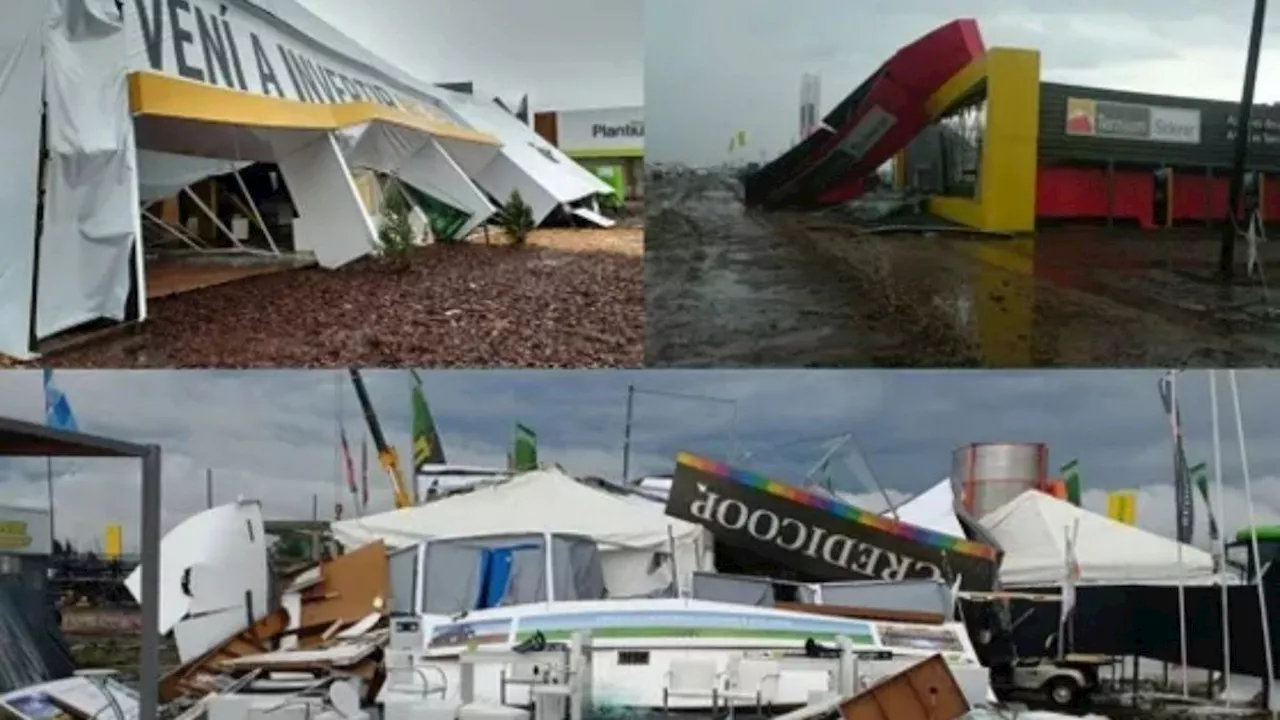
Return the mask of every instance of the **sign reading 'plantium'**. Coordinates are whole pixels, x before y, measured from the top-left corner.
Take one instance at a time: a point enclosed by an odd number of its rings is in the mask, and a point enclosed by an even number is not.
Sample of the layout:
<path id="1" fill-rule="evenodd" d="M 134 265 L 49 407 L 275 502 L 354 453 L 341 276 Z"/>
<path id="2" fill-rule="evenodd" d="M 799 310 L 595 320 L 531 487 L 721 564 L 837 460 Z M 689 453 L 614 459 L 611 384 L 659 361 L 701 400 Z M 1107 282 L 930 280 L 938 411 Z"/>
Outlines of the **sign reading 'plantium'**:
<path id="1" fill-rule="evenodd" d="M 996 579 L 999 552 L 991 546 L 942 534 L 853 507 L 831 498 L 691 454 L 680 453 L 665 511 L 667 515 L 706 526 L 718 539 L 784 565 L 817 580 L 873 580 L 936 579 L 951 583 L 958 574 L 965 589 L 991 589 Z"/>

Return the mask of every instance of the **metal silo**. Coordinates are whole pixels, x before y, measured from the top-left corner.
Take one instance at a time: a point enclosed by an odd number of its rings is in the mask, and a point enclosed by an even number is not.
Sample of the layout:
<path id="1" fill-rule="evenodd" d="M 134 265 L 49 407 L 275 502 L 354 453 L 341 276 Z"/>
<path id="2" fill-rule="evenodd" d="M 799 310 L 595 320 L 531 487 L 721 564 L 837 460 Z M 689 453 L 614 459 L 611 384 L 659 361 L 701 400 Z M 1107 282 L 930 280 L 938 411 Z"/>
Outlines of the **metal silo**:
<path id="1" fill-rule="evenodd" d="M 953 453 L 951 478 L 966 510 L 976 518 L 980 518 L 1026 491 L 1040 487 L 1047 476 L 1048 464 L 1048 447 L 1042 443 L 975 443 L 957 448 Z"/>

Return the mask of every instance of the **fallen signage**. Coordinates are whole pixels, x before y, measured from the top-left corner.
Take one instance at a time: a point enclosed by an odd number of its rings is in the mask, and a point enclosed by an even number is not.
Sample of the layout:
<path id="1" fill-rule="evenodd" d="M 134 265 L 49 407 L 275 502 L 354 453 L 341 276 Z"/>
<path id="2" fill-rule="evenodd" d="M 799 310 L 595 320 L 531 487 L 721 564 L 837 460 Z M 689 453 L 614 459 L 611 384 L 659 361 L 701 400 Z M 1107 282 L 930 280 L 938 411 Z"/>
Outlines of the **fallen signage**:
<path id="1" fill-rule="evenodd" d="M 993 546 L 943 534 L 860 509 L 823 495 L 688 453 L 679 454 L 665 514 L 706 526 L 719 540 L 784 564 L 815 580 L 869 579 L 891 581 L 925 578 L 953 582 L 958 577 L 966 590 L 990 590 L 996 580 L 999 552 Z"/>

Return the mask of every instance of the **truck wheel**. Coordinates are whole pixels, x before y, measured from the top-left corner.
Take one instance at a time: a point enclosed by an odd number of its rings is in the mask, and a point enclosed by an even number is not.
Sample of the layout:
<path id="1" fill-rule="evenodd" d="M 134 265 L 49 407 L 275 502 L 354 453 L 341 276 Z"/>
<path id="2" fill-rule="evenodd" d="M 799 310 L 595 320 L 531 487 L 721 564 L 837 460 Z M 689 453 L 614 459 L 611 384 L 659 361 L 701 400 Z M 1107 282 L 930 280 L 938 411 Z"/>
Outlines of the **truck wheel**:
<path id="1" fill-rule="evenodd" d="M 1059 708 L 1075 707 L 1081 699 L 1082 689 L 1074 679 L 1064 677 L 1050 679 L 1044 686 L 1046 696 L 1052 705 Z"/>

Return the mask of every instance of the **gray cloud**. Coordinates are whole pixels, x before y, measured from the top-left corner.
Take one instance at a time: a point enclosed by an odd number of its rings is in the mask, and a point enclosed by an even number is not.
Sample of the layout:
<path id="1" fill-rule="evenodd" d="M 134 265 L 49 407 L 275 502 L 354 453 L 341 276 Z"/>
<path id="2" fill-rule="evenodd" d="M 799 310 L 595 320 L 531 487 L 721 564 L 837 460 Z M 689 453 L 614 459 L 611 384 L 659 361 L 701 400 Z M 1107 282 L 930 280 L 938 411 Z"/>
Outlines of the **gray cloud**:
<path id="1" fill-rule="evenodd" d="M 643 40 L 640 31 L 644 3 L 627 0 L 541 0 L 535 3 L 514 3 L 501 0 L 383 0 L 377 3 L 355 3 L 348 0 L 301 0 L 309 9 L 378 55 L 427 82 L 474 81 L 481 88 L 512 101 L 527 92 L 536 109 L 573 109 L 638 105 L 642 102 Z"/>
<path id="2" fill-rule="evenodd" d="M 1186 0 L 1163 2 L 1156 0 L 1074 0 L 1069 3 L 1046 3 L 1033 0 L 895 0 L 888 2 L 718 0 L 690 3 L 679 0 L 648 0 L 645 17 L 647 156 L 652 160 L 713 164 L 729 159 L 728 142 L 731 133 L 746 130 L 750 148 L 738 158 L 756 160 L 774 156 L 797 138 L 800 75 L 809 71 L 822 77 L 823 113 L 851 91 L 898 48 L 950 20 L 966 16 L 978 20 L 988 46 L 1031 47 L 1041 52 L 1042 76 L 1047 80 L 1171 94 L 1233 99 L 1239 95 L 1252 4 L 1208 4 Z M 1274 12 L 1267 25 L 1258 89 L 1259 101 L 1280 101 L 1280 22 Z"/>
<path id="3" fill-rule="evenodd" d="M 882 485 L 907 496 L 947 476 L 951 449 L 972 441 L 1048 442 L 1054 466 L 1079 457 L 1091 505 L 1101 507 L 1106 489 L 1140 488 L 1140 522 L 1167 533 L 1173 521 L 1169 430 L 1156 394 L 1157 371 L 796 371 L 428 371 L 421 374 L 451 462 L 503 465 L 515 421 L 537 430 L 544 459 L 559 462 L 575 473 L 620 477 L 627 387 L 636 386 L 632 473 L 669 472 L 676 452 L 686 449 L 726 460 L 750 451 L 749 466 L 784 480 L 798 481 L 822 455 L 826 439 L 851 432 Z M 83 430 L 160 444 L 165 448 L 165 524 L 170 525 L 204 505 L 204 473 L 213 469 L 218 503 L 243 495 L 261 499 L 270 517 L 309 517 L 315 496 L 321 517 L 331 517 L 335 499 L 345 500 L 336 439 L 339 417 L 357 449 L 365 430 L 345 373 L 320 371 L 219 371 L 59 372 L 56 379 L 69 395 Z M 55 460 L 56 520 L 60 534 L 92 545 L 110 521 L 137 528 L 139 487 L 136 468 L 127 461 Z M 1280 521 L 1280 448 L 1274 429 L 1280 425 L 1280 372 L 1240 373 L 1250 461 L 1260 517 Z M 366 380 L 388 437 L 408 460 L 410 418 L 408 372 L 369 371 Z M 1206 375 L 1188 372 L 1180 384 L 1190 457 L 1211 462 L 1211 428 Z M 45 504 L 45 466 L 43 460 L 0 460 L 0 504 Z M 0 414 L 40 421 L 43 414 L 39 372 L 0 371 Z M 1225 525 L 1244 524 L 1241 470 L 1230 414 L 1224 414 L 1224 477 L 1232 488 Z M 371 471 L 374 508 L 390 508 L 390 491 L 376 466 Z M 867 491 L 853 471 L 837 462 L 833 480 L 849 490 Z M 733 399 L 734 405 L 668 397 L 660 392 Z"/>

